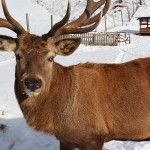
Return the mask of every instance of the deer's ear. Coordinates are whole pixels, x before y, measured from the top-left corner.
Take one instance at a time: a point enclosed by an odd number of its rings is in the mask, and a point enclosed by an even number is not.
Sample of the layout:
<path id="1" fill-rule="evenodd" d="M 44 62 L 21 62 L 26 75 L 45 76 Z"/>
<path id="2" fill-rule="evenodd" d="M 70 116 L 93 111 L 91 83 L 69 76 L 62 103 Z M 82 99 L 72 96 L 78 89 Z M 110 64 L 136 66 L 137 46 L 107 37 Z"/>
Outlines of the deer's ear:
<path id="1" fill-rule="evenodd" d="M 16 50 L 17 40 L 14 38 L 6 36 L 0 35 L 0 51 L 15 51 Z"/>
<path id="2" fill-rule="evenodd" d="M 64 39 L 57 42 L 55 44 L 57 48 L 56 54 L 59 55 L 61 55 L 66 56 L 71 54 L 77 49 L 81 42 L 81 39 L 79 38 L 75 38 L 71 39 Z"/>

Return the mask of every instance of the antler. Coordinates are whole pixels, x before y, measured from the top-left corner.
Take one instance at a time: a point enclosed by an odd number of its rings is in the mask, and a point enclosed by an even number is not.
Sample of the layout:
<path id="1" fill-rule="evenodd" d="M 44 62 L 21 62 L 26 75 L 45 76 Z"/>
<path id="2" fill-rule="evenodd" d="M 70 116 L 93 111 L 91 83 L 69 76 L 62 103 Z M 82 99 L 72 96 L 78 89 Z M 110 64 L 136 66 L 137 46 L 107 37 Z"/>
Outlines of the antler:
<path id="1" fill-rule="evenodd" d="M 69 20 L 71 8 L 70 5 L 70 0 L 68 0 L 68 5 L 66 14 L 64 18 L 59 22 L 54 25 L 50 31 L 46 34 L 42 35 L 42 39 L 45 40 L 46 40 L 51 36 L 49 35 L 54 35 L 55 34 L 55 30 L 56 31 L 61 27 L 66 24 Z"/>
<path id="2" fill-rule="evenodd" d="M 104 16 L 108 10 L 110 5 L 110 0 L 102 0 L 98 2 L 94 2 L 94 0 L 87 0 L 87 4 L 86 8 L 80 17 L 76 20 L 67 24 L 68 21 L 70 16 L 70 0 L 68 0 L 68 6 L 67 11 L 65 16 L 61 21 L 54 25 L 52 29 L 46 34 L 42 35 L 43 40 L 47 40 L 50 37 L 56 37 L 60 35 L 67 34 L 76 34 L 89 32 L 93 30 L 97 27 L 101 20 L 102 16 Z M 24 28 L 9 14 L 5 1 L 6 0 L 1 0 L 3 9 L 6 19 L 4 19 L 0 18 L 0 27 L 5 27 L 17 33 L 18 35 L 26 32 Z M 104 5 L 105 3 L 105 5 L 102 11 L 93 17 L 91 17 L 97 9 L 103 5 Z"/>
<path id="3" fill-rule="evenodd" d="M 5 27 L 13 31 L 14 31 L 14 28 L 6 19 L 0 18 L 0 27 Z"/>
<path id="4" fill-rule="evenodd" d="M 5 1 L 6 0 L 0 0 L 2 1 L 2 5 L 5 16 L 7 20 L 0 18 L 0 27 L 5 27 L 9 29 L 10 29 L 18 34 L 21 34 L 26 32 L 24 28 L 9 14 Z"/>
<path id="5" fill-rule="evenodd" d="M 87 0 L 87 5 L 84 11 L 80 17 L 76 20 L 67 24 L 66 23 L 68 22 L 70 15 L 70 1 L 68 0 L 68 7 L 67 12 L 64 18 L 51 29 L 47 34 L 43 35 L 45 38 L 46 36 L 45 40 L 46 40 L 50 37 L 56 37 L 60 35 L 67 34 L 73 34 L 86 33 L 91 31 L 95 29 L 99 24 L 101 20 L 102 16 L 104 16 L 108 10 L 110 5 L 110 0 L 102 0 L 98 2 L 94 2 L 94 0 Z M 105 5 L 102 11 L 93 17 L 91 17 L 97 9 L 104 5 L 105 3 Z M 57 29 L 56 27 L 57 25 Z"/>

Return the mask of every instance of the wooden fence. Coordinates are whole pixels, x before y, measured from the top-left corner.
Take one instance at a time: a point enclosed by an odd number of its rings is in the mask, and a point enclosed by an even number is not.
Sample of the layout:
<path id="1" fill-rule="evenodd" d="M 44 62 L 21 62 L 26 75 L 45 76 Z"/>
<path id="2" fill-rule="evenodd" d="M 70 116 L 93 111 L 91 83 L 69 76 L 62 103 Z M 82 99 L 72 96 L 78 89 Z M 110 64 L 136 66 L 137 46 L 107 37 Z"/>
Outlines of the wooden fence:
<path id="1" fill-rule="evenodd" d="M 96 46 L 116 46 L 122 44 L 120 43 L 130 44 L 130 35 L 129 33 L 121 32 L 122 33 L 118 32 L 108 32 L 104 33 L 89 33 L 83 34 L 67 35 L 63 35 L 57 38 L 56 40 L 58 41 L 65 38 L 77 38 L 77 37 L 81 38 L 81 43 L 85 45 Z"/>
<path id="2" fill-rule="evenodd" d="M 129 44 L 130 44 L 130 34 L 125 32 L 112 32 L 96 33 L 91 33 L 93 32 L 84 34 L 65 35 L 61 36 L 56 39 L 58 42 L 60 39 L 69 38 L 77 38 L 77 37 L 81 38 L 81 43 L 85 45 L 98 46 L 116 46 L 122 43 Z M 27 13 L 26 16 L 27 29 L 28 33 L 30 31 L 29 20 L 29 16 Z M 53 16 L 51 16 L 51 28 L 53 25 Z"/>

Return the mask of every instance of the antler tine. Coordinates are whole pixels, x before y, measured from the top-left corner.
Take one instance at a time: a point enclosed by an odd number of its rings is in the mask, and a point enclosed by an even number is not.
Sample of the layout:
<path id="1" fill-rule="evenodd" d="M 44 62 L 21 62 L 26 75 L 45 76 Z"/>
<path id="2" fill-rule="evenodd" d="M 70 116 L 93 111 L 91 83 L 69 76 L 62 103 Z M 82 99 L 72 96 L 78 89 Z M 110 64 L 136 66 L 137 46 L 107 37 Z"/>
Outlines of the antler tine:
<path id="1" fill-rule="evenodd" d="M 83 20 L 87 19 L 101 6 L 105 3 L 105 0 L 102 0 L 98 2 L 94 2 L 93 0 L 87 0 L 87 5 L 83 13 L 82 14 L 78 19 L 71 23 L 77 22 L 76 23 L 77 25 L 78 21 L 79 23 L 81 19 L 82 20 L 83 18 Z"/>
<path id="2" fill-rule="evenodd" d="M 0 18 L 0 27 L 4 27 L 9 29 L 13 31 L 15 31 L 15 28 L 5 19 Z"/>
<path id="3" fill-rule="evenodd" d="M 68 28 L 72 26 L 73 28 L 73 26 L 77 26 L 80 27 L 84 25 L 82 24 L 86 25 L 85 23 L 81 22 L 81 20 L 86 20 L 92 16 L 94 12 L 104 4 L 105 4 L 105 6 L 102 11 L 103 13 L 102 17 L 103 16 L 104 16 L 108 10 L 110 5 L 110 0 L 103 0 L 96 2 L 95 2 L 92 0 L 87 0 L 87 5 L 85 10 L 81 16 L 76 20 L 72 22 L 68 25 Z M 95 16 L 97 17 L 92 17 L 94 18 L 90 20 L 92 21 L 88 21 L 88 22 L 87 26 L 88 25 L 91 23 L 89 22 L 93 23 L 94 19 L 95 21 L 97 20 L 99 15 Z"/>
<path id="4" fill-rule="evenodd" d="M 6 0 L 2 0 L 2 5 L 5 16 L 8 21 L 14 28 L 13 32 L 14 30 L 17 34 L 21 34 L 26 32 L 22 26 L 9 14 L 5 1 Z"/>
<path id="5" fill-rule="evenodd" d="M 112 0 L 106 0 L 105 7 L 104 5 L 103 12 L 103 16 L 106 14 L 109 9 L 111 1 Z"/>
<path id="6" fill-rule="evenodd" d="M 50 31 L 46 34 L 42 35 L 42 39 L 46 41 L 49 37 L 53 37 L 56 31 L 60 28 L 67 23 L 70 17 L 71 8 L 70 4 L 70 0 L 68 0 L 68 5 L 67 9 L 66 14 L 62 20 L 54 25 Z"/>
<path id="7" fill-rule="evenodd" d="M 93 25 L 87 28 L 67 28 L 67 32 L 66 29 L 62 28 L 63 29 L 59 30 L 60 31 L 56 33 L 55 36 L 56 37 L 63 34 L 80 34 L 90 32 L 96 28 L 99 24 L 101 20 L 102 16 L 102 12 L 98 13 L 100 14 L 96 14 L 98 15 L 94 17 L 87 21 L 88 22 L 82 23 L 84 24 L 82 25 L 87 24 L 85 25 L 93 23 Z M 95 18 L 99 18 L 98 19 L 95 23 Z"/>
<path id="8" fill-rule="evenodd" d="M 78 26 L 81 27 L 82 26 L 89 25 L 93 23 L 97 20 L 98 20 L 99 16 L 99 14 L 97 14 L 97 15 L 89 19 L 88 19 L 84 22 L 80 22 Z M 110 0 L 107 0 L 105 5 L 102 11 L 102 16 L 104 16 L 107 12 L 110 6 Z M 96 6 L 96 10 L 105 3 L 103 2 L 105 1 L 99 1 L 102 3 L 97 2 Z M 95 12 L 91 11 L 91 15 L 92 14 Z M 91 1 L 93 0 L 89 0 Z"/>
<path id="9" fill-rule="evenodd" d="M 96 16 L 95 16 L 91 18 L 84 21 L 85 22 L 80 22 L 80 24 L 78 26 L 80 27 L 90 25 L 96 22 L 100 19 L 101 21 L 102 16 L 103 16 L 103 12 L 98 13 Z M 100 18 L 100 17 L 101 17 L 101 18 Z"/>
<path id="10" fill-rule="evenodd" d="M 54 36 L 52 37 L 54 37 L 64 34 L 76 34 L 89 32 L 95 29 L 98 25 L 102 17 L 103 16 L 105 15 L 108 10 L 108 9 L 110 5 L 110 0 L 102 0 L 98 2 L 94 2 L 93 0 L 87 0 L 87 5 L 85 10 L 80 17 L 76 20 L 70 23 L 63 26 L 59 29 L 56 31 L 55 32 Z M 105 5 L 102 11 L 95 16 L 91 18 L 90 18 L 97 9 L 103 5 L 104 3 Z M 86 26 L 89 25 L 91 26 Z M 85 26 L 87 27 L 84 27 Z"/>

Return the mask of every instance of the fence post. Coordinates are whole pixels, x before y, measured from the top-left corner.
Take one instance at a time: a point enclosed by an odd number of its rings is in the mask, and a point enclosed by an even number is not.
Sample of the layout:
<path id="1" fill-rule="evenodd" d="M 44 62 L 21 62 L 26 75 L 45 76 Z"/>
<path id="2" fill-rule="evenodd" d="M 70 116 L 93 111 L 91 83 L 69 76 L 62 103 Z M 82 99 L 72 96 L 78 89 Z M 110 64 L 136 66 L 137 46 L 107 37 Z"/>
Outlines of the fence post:
<path id="1" fill-rule="evenodd" d="M 113 13 L 113 17 L 114 29 L 116 26 L 115 22 L 114 11 Z"/>
<path id="2" fill-rule="evenodd" d="M 139 7 L 138 2 L 136 4 L 136 11 L 137 11 Z"/>
<path id="3" fill-rule="evenodd" d="M 120 10 L 121 14 L 122 26 L 124 25 L 123 19 L 123 15 L 122 10 Z"/>
<path id="4" fill-rule="evenodd" d="M 107 20 L 106 16 L 104 16 L 105 22 L 105 33 L 107 30 L 107 23 L 106 18 Z"/>
<path id="5" fill-rule="evenodd" d="M 129 35 L 129 44 L 131 44 L 131 40 L 130 33 L 128 33 Z"/>
<path id="6" fill-rule="evenodd" d="M 95 42 L 95 35 L 97 34 L 92 34 L 92 41 L 93 45 L 97 44 Z"/>
<path id="7" fill-rule="evenodd" d="M 118 31 L 117 36 L 117 45 L 120 45 L 120 33 Z"/>
<path id="8" fill-rule="evenodd" d="M 133 6 L 133 13 L 132 18 L 135 12 L 135 9 L 134 2 L 132 2 Z"/>
<path id="9" fill-rule="evenodd" d="M 26 14 L 26 19 L 27 31 L 30 32 L 30 28 L 29 21 L 29 16 L 27 12 Z"/>
<path id="10" fill-rule="evenodd" d="M 125 31 L 124 35 L 125 33 L 125 44 L 127 44 L 127 33 Z"/>
<path id="11" fill-rule="evenodd" d="M 127 6 L 128 18 L 129 22 L 131 20 L 130 15 L 130 11 L 128 6 Z"/>
<path id="12" fill-rule="evenodd" d="M 51 29 L 53 26 L 53 15 L 51 15 Z"/>

